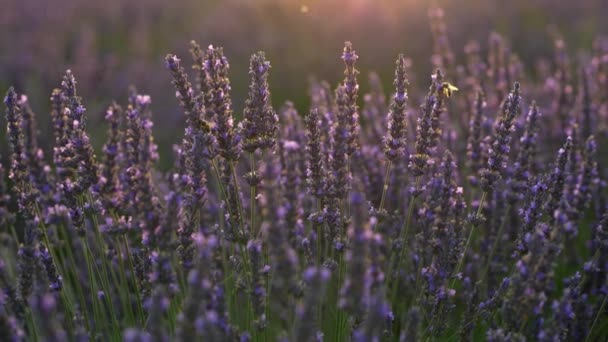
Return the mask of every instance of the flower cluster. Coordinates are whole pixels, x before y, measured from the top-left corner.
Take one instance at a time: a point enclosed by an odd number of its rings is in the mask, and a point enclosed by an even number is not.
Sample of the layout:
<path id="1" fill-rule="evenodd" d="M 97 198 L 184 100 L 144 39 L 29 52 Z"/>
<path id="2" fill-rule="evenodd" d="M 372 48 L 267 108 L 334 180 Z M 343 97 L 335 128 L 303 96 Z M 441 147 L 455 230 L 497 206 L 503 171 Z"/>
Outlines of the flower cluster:
<path id="1" fill-rule="evenodd" d="M 154 134 L 152 98 L 130 87 L 126 103 L 108 102 L 104 115 L 108 133 L 97 157 L 91 129 L 74 74 L 69 69 L 50 97 L 51 147 L 38 132 L 38 119 L 27 96 L 10 87 L 4 97 L 7 152 L 0 164 L 0 335 L 2 340 L 219 341 L 379 341 L 462 340 L 517 341 L 606 340 L 608 289 L 608 204 L 606 157 L 608 117 L 607 76 L 608 45 L 598 44 L 587 58 L 581 58 L 579 87 L 572 86 L 577 75 L 562 38 L 555 36 L 555 66 L 541 74 L 547 81 L 524 76 L 522 64 L 503 36 L 490 34 L 487 57 L 479 41 L 467 44 L 463 66 L 450 46 L 444 12 L 435 6 L 429 13 L 434 46 L 432 62 L 435 68 L 426 93 L 412 81 L 419 72 L 403 54 L 397 55 L 392 92 L 385 95 L 379 75 L 371 72 L 368 86 L 361 81 L 355 65 L 359 57 L 350 41 L 345 43 L 341 58 L 346 69 L 335 83 L 312 80 L 310 87 L 310 107 L 300 114 L 292 101 L 273 107 L 270 88 L 270 63 L 262 51 L 251 55 L 249 68 L 250 84 L 242 113 L 234 113 L 228 61 L 221 47 L 191 45 L 193 76 L 175 54 L 164 59 L 185 124 L 175 140 L 173 166 L 165 171 Z"/>

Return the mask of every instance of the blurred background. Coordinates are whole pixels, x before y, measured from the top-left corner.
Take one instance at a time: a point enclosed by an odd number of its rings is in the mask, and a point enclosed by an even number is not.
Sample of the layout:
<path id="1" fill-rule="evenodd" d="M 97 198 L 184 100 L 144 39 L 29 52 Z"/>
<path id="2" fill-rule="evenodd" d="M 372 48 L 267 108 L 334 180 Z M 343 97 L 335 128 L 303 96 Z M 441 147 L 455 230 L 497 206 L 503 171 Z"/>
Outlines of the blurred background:
<path id="1" fill-rule="evenodd" d="M 401 51 L 412 60 L 412 78 L 415 85 L 425 85 L 431 72 L 432 39 L 427 14 L 431 2 L 422 0 L 109 0 L 100 1 L 72 0 L 2 0 L 0 12 L 0 88 L 3 93 L 13 84 L 19 93 L 26 93 L 39 118 L 42 138 L 49 137 L 49 95 L 52 89 L 59 86 L 62 74 L 66 68 L 72 69 L 79 83 L 79 91 L 88 110 L 89 125 L 95 146 L 101 146 L 104 136 L 103 114 L 112 99 L 125 103 L 129 85 L 135 85 L 140 92 L 152 95 L 156 137 L 164 167 L 170 166 L 171 146 L 182 134 L 182 117 L 164 61 L 166 53 L 175 53 L 190 66 L 189 43 L 193 38 L 202 45 L 223 46 L 230 61 L 235 115 L 239 116 L 246 97 L 248 78 L 247 70 L 250 54 L 263 49 L 272 65 L 271 76 L 272 101 L 277 109 L 285 100 L 292 100 L 301 113 L 307 110 L 309 81 L 311 77 L 328 80 L 334 86 L 342 77 L 342 62 L 339 57 L 345 40 L 351 40 L 360 57 L 358 67 L 362 71 L 361 86 L 364 93 L 367 88 L 366 75 L 372 70 L 378 71 L 386 90 L 391 88 L 394 60 Z M 444 8 L 450 43 L 458 61 L 463 61 L 463 48 L 471 39 L 478 40 L 485 51 L 489 33 L 495 30 L 509 40 L 513 51 L 519 55 L 532 78 L 537 60 L 550 58 L 553 50 L 552 33 L 559 32 L 564 38 L 571 56 L 579 56 L 581 51 L 590 50 L 596 35 L 608 33 L 608 21 L 603 19 L 608 11 L 608 0 L 555 1 L 551 0 L 453 0 L 437 2 Z M 6 156 L 6 143 L 1 143 L 0 152 Z M 0 139 L 5 140 L 1 129 Z"/>

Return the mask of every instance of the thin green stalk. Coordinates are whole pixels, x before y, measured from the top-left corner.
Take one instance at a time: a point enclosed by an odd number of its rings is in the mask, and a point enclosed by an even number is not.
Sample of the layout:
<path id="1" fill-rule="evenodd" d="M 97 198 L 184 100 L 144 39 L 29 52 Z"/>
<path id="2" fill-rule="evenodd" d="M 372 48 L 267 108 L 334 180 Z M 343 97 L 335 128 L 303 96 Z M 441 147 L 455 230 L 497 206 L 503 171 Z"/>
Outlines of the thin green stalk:
<path id="1" fill-rule="evenodd" d="M 479 282 L 480 282 L 484 281 L 485 277 L 486 277 L 494 255 L 501 239 L 502 234 L 507 220 L 507 216 L 512 206 L 508 205 L 506 209 L 505 216 L 502 221 L 498 231 L 487 261 L 486 265 L 483 272 L 480 277 Z"/>
<path id="2" fill-rule="evenodd" d="M 125 268 L 123 260 L 122 251 L 118 247 L 117 249 L 119 253 L 118 257 L 119 271 L 119 282 L 118 286 L 122 304 L 123 304 L 123 309 L 126 313 L 129 319 L 128 324 L 132 324 L 136 323 L 135 313 L 134 312 L 131 304 L 128 298 L 128 292 L 124 293 L 126 289 L 128 291 L 129 284 L 128 286 L 128 281 L 126 275 Z"/>
<path id="3" fill-rule="evenodd" d="M 388 189 L 388 185 L 392 163 L 391 159 L 390 161 L 389 159 L 386 169 L 383 186 L 382 194 L 380 203 L 378 211 L 382 212 L 384 207 L 386 195 Z"/>
<path id="4" fill-rule="evenodd" d="M 13 224 L 11 224 L 9 225 L 11 234 L 17 246 L 19 245 L 19 241 L 18 236 L 16 232 L 16 230 Z"/>
<path id="5" fill-rule="evenodd" d="M 456 268 L 453 273 L 453 277 L 459 273 L 464 261 L 466 257 L 467 252 L 475 230 L 476 224 L 473 224 L 469 234 L 463 251 Z M 479 218 L 488 192 L 483 192 L 482 196 L 480 200 L 478 209 L 476 213 L 475 219 Z M 454 278 L 451 283 L 449 287 L 453 288 L 456 280 L 456 278 Z"/>
<path id="6" fill-rule="evenodd" d="M 343 317 L 345 313 L 337 305 L 339 301 L 340 291 L 342 280 L 345 271 L 344 266 L 343 254 L 340 254 L 339 259 L 338 276 L 336 286 L 336 328 L 338 329 L 337 333 L 337 341 L 342 341 L 342 323 Z"/>
<path id="7" fill-rule="evenodd" d="M 99 330 L 97 331 L 102 334 L 106 327 L 101 327 L 102 324 L 103 326 L 106 322 L 104 315 L 100 312 L 99 303 L 97 295 L 98 288 L 95 279 L 93 269 L 91 265 L 92 263 L 90 259 L 89 251 L 88 245 L 86 241 L 86 237 L 82 239 L 85 245 L 85 249 L 83 252 L 87 269 L 87 273 L 89 284 L 91 288 L 90 298 L 93 308 L 93 314 L 95 325 L 95 330 Z"/>
<path id="8" fill-rule="evenodd" d="M 237 206 L 238 206 L 241 228 L 243 232 L 245 228 L 243 216 L 243 210 L 241 201 L 238 195 L 240 191 L 239 190 L 238 180 L 235 167 L 234 162 L 229 162 L 230 171 L 231 171 L 234 184 L 235 193 L 237 196 Z M 251 285 L 251 267 L 249 258 L 244 246 L 240 246 L 239 250 L 243 259 L 246 268 L 247 276 L 249 282 Z M 251 299 L 247 297 L 247 314 L 253 318 L 253 309 L 251 303 Z M 248 325 L 250 331 L 252 319 L 248 319 Z"/>
<path id="9" fill-rule="evenodd" d="M 78 281 L 77 276 L 74 272 L 66 272 L 65 274 L 71 279 L 70 283 L 71 287 L 75 291 L 79 301 L 80 301 L 81 309 L 85 319 L 87 330 L 91 330 L 90 323 L 90 319 L 86 301 L 83 290 Z M 59 231 L 63 232 L 64 238 L 67 243 L 67 247 L 65 250 L 70 261 L 74 268 L 78 267 L 75 259 L 72 246 L 73 244 L 71 237 L 69 233 L 64 225 L 59 225 L 62 229 Z"/>
<path id="10" fill-rule="evenodd" d="M 44 243 L 46 248 L 49 252 L 51 256 L 52 261 L 55 266 L 60 274 L 65 275 L 66 273 L 64 269 L 61 264 L 57 261 L 60 260 L 57 255 L 54 248 L 52 248 L 47 232 L 47 228 L 42 217 L 40 208 L 37 202 L 34 206 L 35 212 L 39 219 L 40 230 L 42 230 L 43 234 Z M 64 291 L 61 291 L 61 296 L 64 306 L 70 316 L 74 313 L 74 305 Z M 13 233 L 16 238 L 16 233 L 13 226 L 11 225 Z"/>
<path id="11" fill-rule="evenodd" d="M 585 339 L 585 342 L 587 342 L 592 335 L 592 333 L 598 321 L 604 310 L 604 308 L 608 299 L 608 295 L 605 295 L 603 299 L 599 309 L 589 330 Z"/>
<path id="12" fill-rule="evenodd" d="M 39 340 L 39 334 L 37 330 L 37 324 L 35 323 L 35 319 L 33 314 L 32 311 L 28 307 L 27 311 L 26 324 L 26 329 L 31 333 L 27 336 L 32 336 L 32 340 L 37 341 Z"/>
<path id="13" fill-rule="evenodd" d="M 138 286 L 137 281 L 133 276 L 133 281 L 136 292 L 137 309 L 139 316 L 140 324 L 143 324 L 143 318 L 145 317 L 143 309 L 143 306 L 140 294 L 139 285 Z M 127 238 L 123 234 L 123 241 L 126 254 L 130 269 L 131 274 L 134 275 L 136 274 L 128 244 Z"/>
<path id="14" fill-rule="evenodd" d="M 215 160 L 216 159 L 211 159 L 211 161 L 212 167 L 216 176 L 217 184 L 217 185 L 220 190 L 221 194 L 223 197 L 223 199 L 227 201 L 227 194 L 225 189 L 222 184 L 219 169 Z"/>
<path id="15" fill-rule="evenodd" d="M 349 185 L 347 189 L 346 198 L 344 199 L 346 202 L 346 217 L 350 217 L 351 209 L 350 194 L 352 182 L 350 181 L 349 181 Z M 347 169 L 347 175 L 349 176 L 349 180 L 352 178 L 351 175 L 351 159 L 349 155 L 347 158 L 347 165 L 346 163 Z M 342 214 L 344 218 L 344 211 Z"/>
<path id="16" fill-rule="evenodd" d="M 401 251 L 392 255 L 398 254 L 398 262 L 397 271 L 399 271 L 403 265 L 403 264 L 408 246 L 407 241 L 411 224 L 413 213 L 415 201 L 415 197 L 412 197 L 409 202 L 407 216 L 401 228 L 400 235 L 399 239 L 403 245 Z M 393 304 L 395 297 L 398 286 L 400 281 L 400 277 L 397 277 L 391 285 L 391 294 L 390 299 Z M 395 260 L 391 257 L 388 276 L 390 278 L 393 272 L 392 268 Z M 421 180 L 420 176 L 417 176 L 415 180 L 415 189 L 418 188 Z"/>
<path id="17" fill-rule="evenodd" d="M 229 164 L 230 170 L 231 171 L 234 184 L 235 194 L 237 198 L 237 205 L 239 213 L 241 228 L 243 232 L 245 228 L 243 216 L 243 210 L 241 200 L 239 194 L 240 193 L 239 189 L 238 180 L 235 167 L 234 162 L 230 162 Z"/>
<path id="18" fill-rule="evenodd" d="M 453 273 L 454 278 L 450 284 L 450 288 L 453 288 L 456 280 L 455 276 L 459 273 L 465 259 L 467 251 L 473 236 L 476 225 L 474 223 L 467 238 L 463 252 L 455 269 Z M 483 192 L 475 217 L 476 218 L 480 217 L 481 213 L 487 194 L 487 192 Z M 431 313 L 431 320 L 424 330 L 423 335 L 427 335 L 426 334 L 434 322 L 435 319 L 434 314 L 435 309 Z M 440 305 L 440 310 L 443 305 L 443 301 Z"/>
<path id="19" fill-rule="evenodd" d="M 250 229 L 251 233 L 251 237 L 253 238 L 257 237 L 257 231 L 255 223 L 255 200 L 257 189 L 257 185 L 253 179 L 254 184 L 250 188 L 250 222 L 251 226 Z M 255 153 L 251 151 L 250 155 L 251 169 L 251 173 L 252 179 L 255 175 L 256 169 L 255 157 Z"/>
<path id="20" fill-rule="evenodd" d="M 116 315 L 116 311 L 111 297 L 112 293 L 112 288 L 109 281 L 108 270 L 110 267 L 107 265 L 108 259 L 102 256 L 101 260 L 102 272 L 97 274 L 101 275 L 100 276 L 105 296 L 104 296 L 106 303 L 109 307 L 111 317 L 114 322 L 115 326 L 119 326 L 120 323 Z M 94 241 L 98 250 L 99 250 L 101 255 L 104 255 L 106 250 L 105 242 L 104 241 L 99 230 L 99 226 L 97 216 L 94 214 L 90 215 L 93 225 L 94 237 L 95 237 Z M 87 198 L 90 204 L 93 205 L 93 199 L 90 192 L 87 193 Z M 116 281 L 115 275 L 113 273 L 113 280 Z"/>
<path id="21" fill-rule="evenodd" d="M 315 222 L 313 222 L 313 224 L 312 229 L 317 228 L 316 235 L 317 233 L 317 240 L 316 257 L 316 261 L 318 268 L 321 264 L 323 256 L 325 255 L 322 255 L 322 249 L 323 241 L 321 229 L 320 230 L 321 226 Z M 317 208 L 317 212 L 320 212 L 321 208 L 321 205 L 320 200 L 317 200 L 316 206 Z"/>

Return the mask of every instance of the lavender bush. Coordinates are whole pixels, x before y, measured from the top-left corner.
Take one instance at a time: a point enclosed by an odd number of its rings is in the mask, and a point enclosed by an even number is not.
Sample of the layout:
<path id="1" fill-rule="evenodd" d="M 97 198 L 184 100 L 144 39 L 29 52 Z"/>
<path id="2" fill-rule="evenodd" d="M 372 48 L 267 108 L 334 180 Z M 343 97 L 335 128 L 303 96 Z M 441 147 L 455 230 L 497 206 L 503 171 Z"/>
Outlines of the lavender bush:
<path id="1" fill-rule="evenodd" d="M 85 102 L 78 94 L 76 76 L 68 69 L 49 99 L 54 142 L 51 155 L 45 155 L 37 126 L 37 117 L 21 89 L 9 88 L 4 99 L 9 163 L 0 166 L 0 336 L 7 341 L 107 341 L 417 341 L 421 340 L 556 341 L 596 341 L 608 339 L 608 203 L 606 159 L 602 157 L 608 142 L 608 44 L 600 39 L 587 56 L 572 64 L 559 35 L 555 39 L 555 63 L 529 77 L 504 37 L 490 33 L 487 56 L 476 41 L 466 45 L 462 65 L 450 45 L 443 10 L 434 7 L 429 13 L 434 47 L 428 92 L 420 94 L 410 87 L 411 62 L 401 53 L 396 59 L 393 88 L 386 95 L 377 74 L 369 75 L 370 93 L 361 93 L 357 48 L 347 41 L 343 48 L 344 78 L 334 88 L 326 81 L 313 81 L 310 88 L 311 107 L 301 116 L 291 102 L 275 110 L 269 88 L 274 70 L 262 51 L 250 58 L 250 86 L 242 116 L 234 113 L 229 75 L 231 66 L 221 47 L 191 44 L 192 75 L 178 55 L 168 54 L 164 62 L 186 122 L 181 140 L 174 147 L 174 165 L 169 173 L 158 171 L 159 150 L 152 134 L 152 99 L 131 87 L 126 104 L 110 103 L 105 116 L 108 126 L 106 141 L 98 155 L 90 142 Z"/>

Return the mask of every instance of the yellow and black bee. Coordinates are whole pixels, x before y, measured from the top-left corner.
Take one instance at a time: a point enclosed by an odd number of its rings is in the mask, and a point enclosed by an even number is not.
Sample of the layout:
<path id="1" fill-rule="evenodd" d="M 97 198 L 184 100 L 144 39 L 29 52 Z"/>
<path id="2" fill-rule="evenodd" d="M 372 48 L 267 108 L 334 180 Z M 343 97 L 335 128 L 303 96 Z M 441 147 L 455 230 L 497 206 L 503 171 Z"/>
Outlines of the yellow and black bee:
<path id="1" fill-rule="evenodd" d="M 453 92 L 455 92 L 459 90 L 458 88 L 448 82 L 443 82 L 441 85 L 440 91 L 446 98 L 450 98 L 452 96 Z"/>

